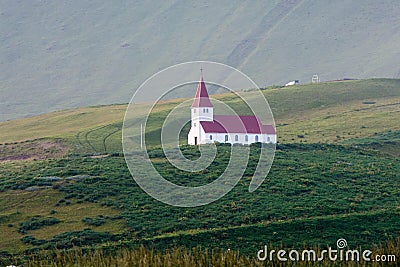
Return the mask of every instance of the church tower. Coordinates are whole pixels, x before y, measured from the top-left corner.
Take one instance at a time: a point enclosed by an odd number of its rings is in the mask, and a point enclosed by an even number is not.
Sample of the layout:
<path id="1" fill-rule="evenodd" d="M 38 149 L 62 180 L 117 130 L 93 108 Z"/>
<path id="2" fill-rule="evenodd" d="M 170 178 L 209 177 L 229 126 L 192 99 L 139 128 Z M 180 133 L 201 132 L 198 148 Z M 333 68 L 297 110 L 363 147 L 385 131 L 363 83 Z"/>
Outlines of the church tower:
<path id="1" fill-rule="evenodd" d="M 213 121 L 213 106 L 209 98 L 205 83 L 204 84 L 203 76 L 201 76 L 193 103 L 191 107 L 191 115 L 192 123 L 197 120 L 198 121 Z"/>
<path id="2" fill-rule="evenodd" d="M 191 131 L 193 135 L 193 140 L 189 140 L 189 144 L 199 144 L 204 137 L 201 136 L 201 130 L 200 121 L 213 121 L 213 106 L 210 100 L 203 77 L 202 75 L 199 83 L 194 100 L 191 107 Z"/>

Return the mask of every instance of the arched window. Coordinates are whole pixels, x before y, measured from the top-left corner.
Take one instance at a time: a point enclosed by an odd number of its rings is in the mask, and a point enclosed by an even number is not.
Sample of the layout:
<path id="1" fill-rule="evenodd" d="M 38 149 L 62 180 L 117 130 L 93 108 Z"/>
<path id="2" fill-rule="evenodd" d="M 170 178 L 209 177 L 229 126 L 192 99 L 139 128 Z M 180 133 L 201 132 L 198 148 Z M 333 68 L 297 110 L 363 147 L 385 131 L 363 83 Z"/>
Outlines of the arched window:
<path id="1" fill-rule="evenodd" d="M 212 135 L 210 135 L 209 139 L 212 140 Z"/>
<path id="2" fill-rule="evenodd" d="M 270 137 L 268 135 L 267 140 L 267 142 L 270 142 Z"/>
<path id="3" fill-rule="evenodd" d="M 248 139 L 248 135 L 245 135 L 245 140 L 247 143 Z"/>
<path id="4" fill-rule="evenodd" d="M 255 142 L 258 142 L 259 140 L 258 135 L 256 135 L 255 138 Z"/>
<path id="5" fill-rule="evenodd" d="M 225 142 L 229 141 L 228 140 L 228 135 L 225 135 Z"/>
<path id="6" fill-rule="evenodd" d="M 203 113 L 205 113 L 205 108 L 203 108 Z"/>
<path id="7" fill-rule="evenodd" d="M 235 135 L 235 141 L 238 141 L 238 135 Z"/>

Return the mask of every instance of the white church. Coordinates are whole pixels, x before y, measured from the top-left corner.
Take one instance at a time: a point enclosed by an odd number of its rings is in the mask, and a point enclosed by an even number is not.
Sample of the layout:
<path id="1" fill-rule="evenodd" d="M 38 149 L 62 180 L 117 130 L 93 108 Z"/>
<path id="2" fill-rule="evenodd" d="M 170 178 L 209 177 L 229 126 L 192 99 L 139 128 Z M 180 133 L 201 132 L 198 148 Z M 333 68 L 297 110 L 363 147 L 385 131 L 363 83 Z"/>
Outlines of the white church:
<path id="1" fill-rule="evenodd" d="M 203 144 L 215 142 L 232 144 L 236 143 L 241 144 L 250 144 L 259 142 L 264 143 L 276 143 L 277 138 L 275 128 L 271 125 L 263 125 L 256 116 L 221 115 L 214 115 L 213 106 L 211 102 L 202 76 L 201 77 L 193 103 L 191 107 L 191 127 L 188 136 L 188 144 L 193 145 Z"/>

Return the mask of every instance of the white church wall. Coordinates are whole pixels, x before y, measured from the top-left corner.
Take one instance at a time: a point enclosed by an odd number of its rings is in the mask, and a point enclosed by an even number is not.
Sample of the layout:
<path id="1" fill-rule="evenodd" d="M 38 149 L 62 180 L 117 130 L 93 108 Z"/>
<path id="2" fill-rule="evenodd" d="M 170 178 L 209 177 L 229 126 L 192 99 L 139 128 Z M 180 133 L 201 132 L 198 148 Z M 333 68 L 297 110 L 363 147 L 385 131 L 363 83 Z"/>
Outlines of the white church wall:
<path id="1" fill-rule="evenodd" d="M 237 133 L 239 134 L 231 133 L 204 133 L 204 131 L 203 131 L 205 139 L 201 142 L 204 143 L 210 143 L 214 142 L 225 143 L 230 143 L 249 144 L 258 142 L 267 143 L 276 143 L 276 135 L 262 134 L 249 134 Z M 227 141 L 225 136 L 228 136 Z M 247 139 L 246 137 L 247 134 Z M 237 140 L 236 138 L 237 135 Z"/>
<path id="2" fill-rule="evenodd" d="M 272 134 L 267 134 L 266 137 L 266 142 L 264 143 L 277 143 L 277 135 L 275 134 L 276 135 Z"/>
<path id="3" fill-rule="evenodd" d="M 193 123 L 192 121 L 192 126 L 188 134 L 188 144 L 191 145 L 195 145 L 196 139 L 195 139 L 197 136 L 197 144 L 204 144 L 207 142 L 203 139 L 205 139 L 206 135 L 203 129 L 198 121 L 194 121 Z"/>

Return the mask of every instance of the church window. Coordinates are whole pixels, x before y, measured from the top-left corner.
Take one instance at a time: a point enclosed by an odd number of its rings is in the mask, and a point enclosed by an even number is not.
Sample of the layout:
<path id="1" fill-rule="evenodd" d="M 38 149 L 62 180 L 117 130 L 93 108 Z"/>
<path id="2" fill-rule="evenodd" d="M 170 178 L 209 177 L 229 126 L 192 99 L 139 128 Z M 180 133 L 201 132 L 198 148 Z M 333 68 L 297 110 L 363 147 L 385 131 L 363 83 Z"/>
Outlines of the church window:
<path id="1" fill-rule="evenodd" d="M 225 142 L 229 141 L 228 140 L 228 135 L 225 135 Z"/>
<path id="2" fill-rule="evenodd" d="M 211 134 L 209 139 L 212 140 L 212 136 Z"/>
<path id="3" fill-rule="evenodd" d="M 248 135 L 245 135 L 245 140 L 247 143 L 248 139 Z"/>
<path id="4" fill-rule="evenodd" d="M 235 135 L 235 141 L 238 141 L 238 135 Z"/>
<path id="5" fill-rule="evenodd" d="M 256 135 L 255 138 L 255 142 L 258 142 L 259 140 L 258 135 Z"/>

